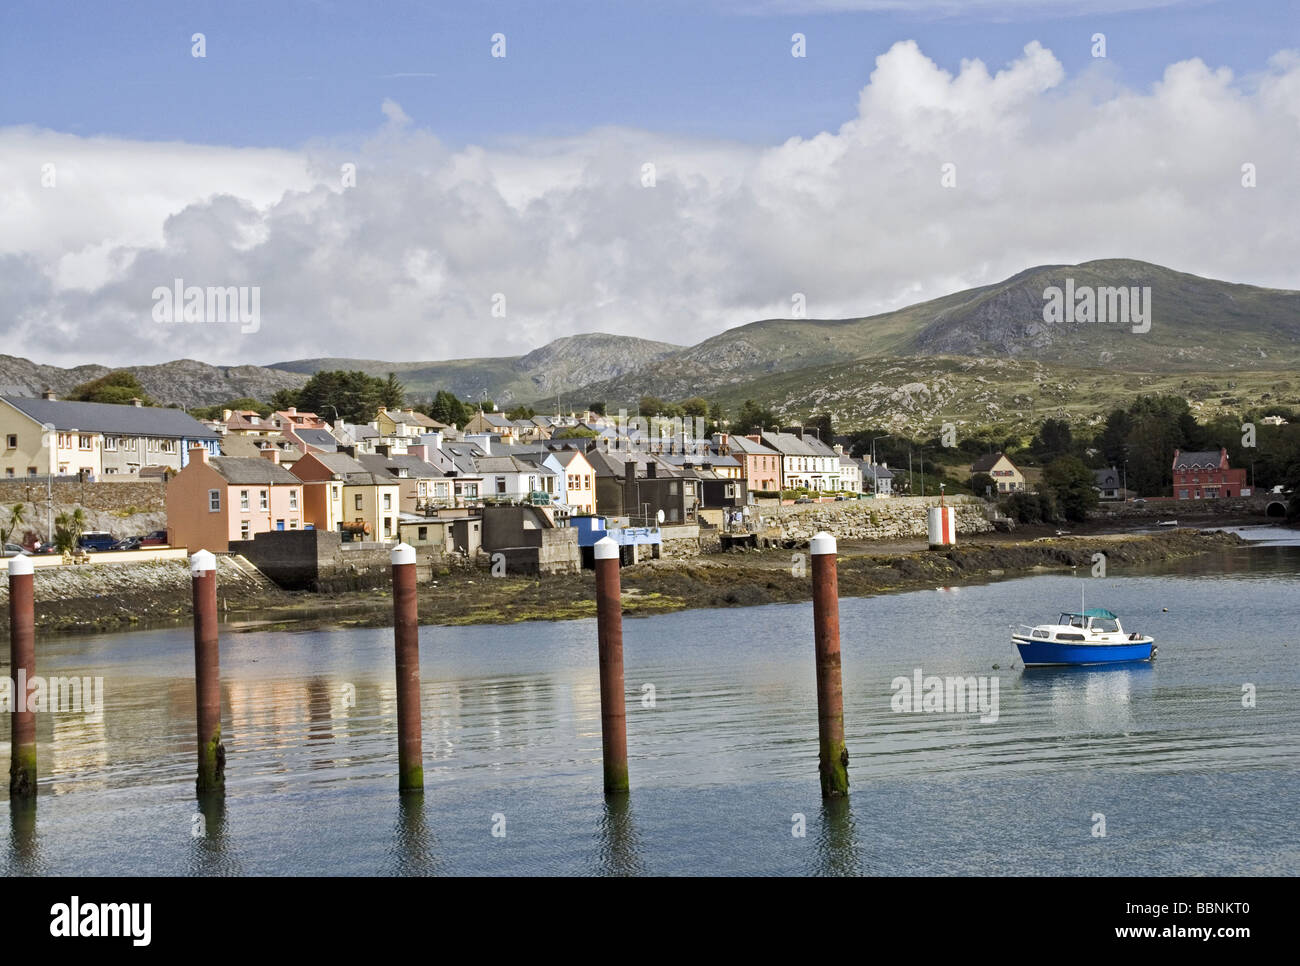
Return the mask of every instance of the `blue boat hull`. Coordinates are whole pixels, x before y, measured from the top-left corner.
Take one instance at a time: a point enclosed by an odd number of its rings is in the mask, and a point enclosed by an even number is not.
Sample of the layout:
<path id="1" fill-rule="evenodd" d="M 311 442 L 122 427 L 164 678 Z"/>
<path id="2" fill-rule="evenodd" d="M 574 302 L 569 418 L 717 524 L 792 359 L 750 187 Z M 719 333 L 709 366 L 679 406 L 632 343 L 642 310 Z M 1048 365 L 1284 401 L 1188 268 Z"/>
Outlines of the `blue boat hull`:
<path id="1" fill-rule="evenodd" d="M 1119 644 L 1075 644 L 1013 638 L 1023 663 L 1027 667 L 1034 666 L 1091 665 L 1151 661 L 1154 655 L 1154 644 L 1151 640 Z"/>

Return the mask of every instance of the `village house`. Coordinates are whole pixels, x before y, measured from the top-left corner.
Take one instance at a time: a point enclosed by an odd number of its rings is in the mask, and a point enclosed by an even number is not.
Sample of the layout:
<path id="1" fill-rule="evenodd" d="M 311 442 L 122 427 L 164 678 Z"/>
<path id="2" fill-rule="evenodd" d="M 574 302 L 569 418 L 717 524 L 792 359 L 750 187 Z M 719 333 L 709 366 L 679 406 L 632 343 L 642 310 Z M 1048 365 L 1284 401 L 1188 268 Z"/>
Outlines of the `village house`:
<path id="1" fill-rule="evenodd" d="M 188 463 L 190 447 L 198 445 L 211 455 L 219 454 L 220 435 L 179 409 L 140 406 L 138 401 L 124 405 L 59 400 L 49 391 L 42 397 L 0 397 L 0 473 L 4 478 L 51 475 L 81 475 L 89 480 L 108 476 L 137 476 L 148 467 L 157 476 L 179 470 Z"/>
<path id="2" fill-rule="evenodd" d="M 838 489 L 840 473 L 839 454 L 811 434 L 804 433 L 801 428 L 799 435 L 793 433 L 771 432 L 761 434 L 761 443 L 780 454 L 782 462 L 782 489 L 804 489 L 812 491 L 826 491 Z"/>
<path id="3" fill-rule="evenodd" d="M 279 452 L 278 463 L 286 469 L 304 454 L 293 438 L 283 435 L 262 437 L 257 436 L 233 435 L 223 437 L 220 442 L 221 456 L 244 458 L 266 458 L 266 454 L 273 450 Z"/>
<path id="4" fill-rule="evenodd" d="M 720 452 L 733 456 L 741 463 L 741 474 L 747 481 L 749 491 L 774 492 L 783 489 L 781 471 L 782 456 L 777 451 L 763 444 L 758 436 L 735 436 L 723 433 L 714 437 Z"/>
<path id="5" fill-rule="evenodd" d="M 596 513 L 607 518 L 626 518 L 635 526 L 653 526 L 661 509 L 664 514 L 664 522 L 670 524 L 694 523 L 700 502 L 699 480 L 673 473 L 671 467 L 652 454 L 636 453 L 611 453 L 593 449 L 586 454 L 596 474 Z"/>
<path id="6" fill-rule="evenodd" d="M 508 445 L 519 442 L 519 427 L 502 413 L 496 412 L 477 412 L 467 422 L 464 428 L 464 433 L 467 437 L 471 434 L 486 434 L 500 437 L 502 441 Z"/>
<path id="7" fill-rule="evenodd" d="M 191 552 L 204 549 L 214 552 L 227 552 L 231 540 L 249 540 L 254 534 L 276 530 L 293 530 L 305 528 L 303 484 L 296 476 L 277 464 L 275 451 L 267 451 L 267 458 L 211 457 L 203 446 L 191 447 L 187 465 L 168 481 L 166 495 L 168 542 L 173 547 L 185 547 Z"/>
<path id="8" fill-rule="evenodd" d="M 1094 470 L 1095 483 L 1094 487 L 1098 492 L 1099 500 L 1105 502 L 1122 500 L 1124 497 L 1120 474 L 1114 466 L 1108 468 Z"/>
<path id="9" fill-rule="evenodd" d="M 574 514 L 594 514 L 596 500 L 595 471 L 583 451 L 569 447 L 550 452 L 545 462 L 555 469 L 558 475 L 559 500 L 568 506 Z"/>
<path id="10" fill-rule="evenodd" d="M 222 435 L 270 436 L 281 435 L 281 429 L 272 423 L 271 418 L 263 418 L 258 412 L 250 410 L 223 410 L 220 426 Z"/>
<path id="11" fill-rule="evenodd" d="M 1216 499 L 1251 495 L 1252 489 L 1248 486 L 1245 469 L 1230 469 L 1226 448 L 1221 448 L 1217 451 L 1187 451 L 1175 450 L 1173 461 L 1173 496 L 1179 500 Z"/>
<path id="12" fill-rule="evenodd" d="M 861 465 L 858 461 L 843 452 L 843 447 L 840 443 L 833 447 L 839 455 L 839 489 L 860 494 L 863 490 L 863 479 Z"/>
<path id="13" fill-rule="evenodd" d="M 483 497 L 490 500 L 524 502 L 537 499 L 544 493 L 548 502 L 557 495 L 560 474 L 553 468 L 545 465 L 544 458 L 538 453 L 526 453 L 521 455 L 507 454 L 490 454 L 475 459 L 475 469 L 484 481 Z"/>
<path id="14" fill-rule="evenodd" d="M 399 509 L 400 489 L 396 481 L 386 475 L 373 473 L 356 459 L 343 453 L 312 453 L 304 456 L 295 463 L 290 472 L 305 483 L 324 484 L 308 488 L 306 508 L 307 518 L 316 529 L 341 530 L 355 538 L 380 541 L 396 538 Z"/>
<path id="15" fill-rule="evenodd" d="M 1003 452 L 982 455 L 971 464 L 971 474 L 982 473 L 989 475 L 995 481 L 998 494 L 1006 494 L 1026 490 L 1025 477 Z"/>
<path id="16" fill-rule="evenodd" d="M 405 454 L 359 454 L 354 458 L 376 476 L 385 477 L 398 486 L 399 492 L 398 509 L 406 513 L 420 513 L 437 504 L 437 484 L 444 484 L 443 497 L 445 502 L 447 492 L 445 488 L 446 478 L 442 471 L 426 460 L 427 450 L 423 445 L 409 447 Z"/>
<path id="17" fill-rule="evenodd" d="M 872 463 L 869 459 L 860 462 L 862 485 L 862 492 L 872 494 L 878 498 L 885 498 L 893 495 L 892 490 L 894 475 L 885 463 Z"/>

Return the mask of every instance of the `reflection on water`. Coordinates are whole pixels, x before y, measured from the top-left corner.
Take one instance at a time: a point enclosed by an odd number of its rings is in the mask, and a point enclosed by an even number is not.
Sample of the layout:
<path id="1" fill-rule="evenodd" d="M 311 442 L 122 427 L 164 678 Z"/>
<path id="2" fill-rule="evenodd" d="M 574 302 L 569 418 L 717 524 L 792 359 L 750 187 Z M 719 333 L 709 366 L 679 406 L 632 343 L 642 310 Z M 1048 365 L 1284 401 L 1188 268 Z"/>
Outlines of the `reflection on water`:
<path id="1" fill-rule="evenodd" d="M 44 674 L 104 675 L 104 707 L 93 716 L 43 715 L 37 720 L 42 792 L 37 813 L 10 808 L 0 872 L 71 873 L 409 875 L 529 872 L 615 875 L 730 872 L 812 874 L 999 871 L 988 855 L 1035 872 L 1174 871 L 1194 860 L 1207 871 L 1255 868 L 1246 857 L 1264 849 L 1287 869 L 1297 853 L 1292 815 L 1300 800 L 1293 774 L 1300 757 L 1299 550 L 1278 546 L 1238 550 L 1088 582 L 1088 598 L 1157 638 L 1161 654 L 1154 664 L 1078 669 L 1018 669 L 1008 628 L 1077 605 L 1080 579 L 1059 575 L 840 602 L 852 798 L 820 802 L 809 605 L 684 612 L 624 624 L 632 795 L 608 798 L 601 793 L 599 694 L 593 621 L 420 630 L 426 794 L 400 797 L 396 791 L 396 706 L 390 630 L 224 634 L 222 642 L 223 733 L 228 755 L 226 797 L 196 802 L 192 639 L 184 629 L 39 642 L 38 664 Z M 1076 850 L 1067 830 L 1080 800 L 1109 797 L 1113 813 L 1169 797 L 1156 825 L 1141 830 L 1167 845 L 1114 858 Z M 992 675 L 1000 683 L 998 722 L 981 725 L 978 714 L 892 711 L 892 680 L 924 675 Z M 1015 827 L 1018 859 L 983 838 Z M 8 715 L 0 716 L 0 774 L 8 772 Z M 1241 705 L 1242 684 L 1253 682 L 1262 698 L 1254 709 Z M 791 837 L 789 815 L 807 815 L 807 838 Z M 508 835 L 490 834 L 496 814 L 507 816 Z M 1205 815 L 1232 816 L 1207 836 Z M 643 686 L 654 685 L 655 702 L 642 704 Z"/>

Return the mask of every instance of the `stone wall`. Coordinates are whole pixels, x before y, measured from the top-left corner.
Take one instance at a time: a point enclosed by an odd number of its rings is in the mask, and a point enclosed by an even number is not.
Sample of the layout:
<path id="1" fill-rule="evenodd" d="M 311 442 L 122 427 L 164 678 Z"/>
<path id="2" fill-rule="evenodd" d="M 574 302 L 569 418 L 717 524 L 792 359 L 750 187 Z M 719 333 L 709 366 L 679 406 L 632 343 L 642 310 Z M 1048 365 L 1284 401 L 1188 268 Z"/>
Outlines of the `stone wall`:
<path id="1" fill-rule="evenodd" d="M 778 534 L 781 539 L 801 542 L 824 530 L 841 539 L 876 540 L 923 539 L 928 537 L 928 507 L 937 505 L 937 500 L 917 498 L 887 499 L 787 506 L 778 510 L 765 508 L 759 515 L 759 530 L 766 536 Z M 956 508 L 957 535 L 968 535 L 993 531 L 994 527 L 987 517 L 983 502 L 945 501 Z"/>

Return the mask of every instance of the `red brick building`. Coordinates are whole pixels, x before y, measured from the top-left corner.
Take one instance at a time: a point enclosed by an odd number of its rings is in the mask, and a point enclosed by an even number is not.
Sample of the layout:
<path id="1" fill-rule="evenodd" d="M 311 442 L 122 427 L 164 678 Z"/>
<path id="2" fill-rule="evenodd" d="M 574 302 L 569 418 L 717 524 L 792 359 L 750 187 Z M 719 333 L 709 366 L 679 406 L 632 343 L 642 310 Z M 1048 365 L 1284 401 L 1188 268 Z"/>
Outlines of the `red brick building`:
<path id="1" fill-rule="evenodd" d="M 1230 469 L 1226 449 L 1220 447 L 1219 451 L 1175 451 L 1173 462 L 1173 496 L 1180 500 L 1210 499 L 1249 496 L 1251 492 L 1244 469 Z"/>

